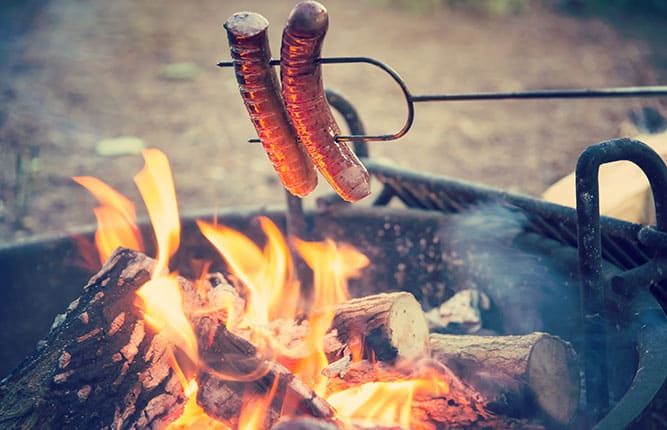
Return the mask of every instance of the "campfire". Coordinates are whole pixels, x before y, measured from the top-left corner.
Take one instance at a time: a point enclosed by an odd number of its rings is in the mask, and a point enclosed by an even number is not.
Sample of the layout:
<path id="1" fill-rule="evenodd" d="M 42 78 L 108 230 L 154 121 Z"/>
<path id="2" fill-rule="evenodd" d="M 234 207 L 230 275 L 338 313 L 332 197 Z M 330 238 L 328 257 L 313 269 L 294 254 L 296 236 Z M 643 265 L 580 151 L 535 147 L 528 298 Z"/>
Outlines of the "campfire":
<path id="1" fill-rule="evenodd" d="M 12 424 L 48 427 L 76 426 L 79 421 L 102 428 L 365 428 L 517 427 L 544 419 L 567 424 L 577 408 L 579 377 L 575 355 L 568 343 L 545 333 L 515 336 L 448 335 L 428 332 L 435 319 L 456 321 L 457 307 L 472 311 L 469 291 L 460 293 L 429 314 L 429 323 L 421 305 L 410 292 L 396 291 L 351 298 L 347 283 L 373 264 L 361 251 L 346 243 L 327 240 L 312 242 L 284 236 L 274 222 L 263 216 L 256 219 L 264 236 L 260 244 L 231 227 L 198 220 L 199 229 L 227 265 L 225 273 L 212 273 L 205 262 L 197 279 L 186 279 L 170 270 L 170 260 L 180 245 L 180 221 L 168 159 L 159 150 L 145 150 L 145 167 L 134 177 L 152 222 L 157 248 L 155 260 L 145 255 L 133 204 L 102 181 L 88 177 L 74 178 L 94 195 L 101 205 L 94 210 L 99 226 L 94 238 L 102 267 L 67 310 L 55 320 L 48 338 L 35 355 L 3 382 L 4 402 L 24 402 L 27 392 L 39 399 L 26 414 L 17 414 Z M 295 257 L 309 265 L 312 280 L 298 280 Z"/>
<path id="2" fill-rule="evenodd" d="M 242 95 L 270 158 L 285 187 L 295 195 L 307 195 L 316 184 L 314 170 L 316 166 L 342 199 L 354 202 L 369 195 L 371 174 L 385 186 L 374 204 L 383 205 L 396 196 L 412 210 L 360 209 L 326 200 L 317 220 L 307 220 L 321 235 L 288 228 L 291 220 L 262 213 L 235 227 L 232 217 L 200 218 L 186 225 L 179 212 L 167 155 L 153 148 L 143 151 L 145 166 L 134 178 L 150 218 L 150 236 L 137 220 L 134 203 L 99 179 L 90 177 L 73 178 L 97 199 L 94 245 L 85 237 L 76 238 L 79 264 L 94 265 L 96 272 L 62 314 L 57 315 L 46 338 L 0 384 L 0 425 L 8 428 L 323 429 L 561 428 L 569 425 L 588 426 L 626 393 L 637 396 L 626 370 L 645 367 L 656 380 L 643 385 L 644 404 L 623 401 L 605 418 L 632 420 L 642 414 L 665 379 L 650 360 L 664 337 L 655 329 L 665 317 L 648 293 L 628 293 L 628 309 L 641 324 L 628 323 L 624 314 L 604 329 L 584 323 L 584 334 L 601 336 L 581 342 L 579 311 L 588 316 L 591 297 L 575 305 L 567 294 L 578 291 L 571 275 L 552 281 L 550 267 L 572 260 L 572 217 L 551 209 L 530 220 L 500 205 L 539 212 L 543 209 L 532 200 L 428 178 L 356 158 L 348 146 L 333 139 L 340 132 L 331 124 L 309 143 L 313 126 L 334 120 L 328 111 L 316 62 L 326 26 L 319 4 L 307 1 L 307 13 L 288 19 L 287 86 L 279 96 L 270 69 L 265 20 L 250 13 L 235 14 L 226 24 Z M 618 271 L 632 269 L 648 260 L 643 247 L 633 242 L 634 227 L 618 224 L 605 256 Z M 539 259 L 525 263 L 535 250 L 518 252 L 503 233 L 520 229 L 538 237 Z M 304 116 L 299 101 L 304 94 L 315 95 L 319 121 Z M 300 82 L 304 52 L 316 70 Z M 523 280 L 511 283 L 496 269 L 503 265 Z M 607 356 L 602 347 L 611 338 L 620 351 Z M 261 106 L 287 110 L 284 116 L 265 115 Z M 301 38 L 312 33 L 319 39 L 304 51 Z M 588 411 L 581 411 L 580 386 L 584 386 Z M 247 65 L 242 62 L 257 54 L 264 63 Z M 621 364 L 617 373 L 607 367 L 617 355 Z M 297 145 L 287 149 L 278 141 L 286 136 Z M 544 308 L 558 308 L 559 324 L 550 324 L 555 315 Z M 259 91 L 250 87 L 255 76 L 261 76 Z M 639 364 L 634 357 L 634 347 L 640 351 Z M 620 316 L 623 304 L 613 303 Z M 486 248 L 495 241 L 501 249 Z M 333 146 L 320 145 L 327 138 Z"/>

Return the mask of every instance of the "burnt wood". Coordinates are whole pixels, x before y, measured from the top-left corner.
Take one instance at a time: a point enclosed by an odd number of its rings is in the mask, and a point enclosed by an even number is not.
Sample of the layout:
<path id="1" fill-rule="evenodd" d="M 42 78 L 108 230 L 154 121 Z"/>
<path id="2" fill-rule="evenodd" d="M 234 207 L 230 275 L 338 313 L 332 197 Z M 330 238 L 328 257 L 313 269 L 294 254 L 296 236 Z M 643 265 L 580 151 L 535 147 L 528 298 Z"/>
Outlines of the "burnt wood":
<path id="1" fill-rule="evenodd" d="M 72 302 L 65 313 L 57 316 L 48 337 L 40 342 L 37 349 L 14 371 L 0 383 L 0 428 L 66 428 L 75 429 L 104 428 L 145 428 L 162 426 L 179 416 L 186 401 L 179 378 L 171 368 L 167 351 L 168 341 L 152 330 L 144 321 L 139 308 L 135 305 L 137 289 L 149 280 L 154 261 L 142 254 L 125 249 L 118 249 L 110 258 L 98 273 L 90 279 L 79 298 Z"/>

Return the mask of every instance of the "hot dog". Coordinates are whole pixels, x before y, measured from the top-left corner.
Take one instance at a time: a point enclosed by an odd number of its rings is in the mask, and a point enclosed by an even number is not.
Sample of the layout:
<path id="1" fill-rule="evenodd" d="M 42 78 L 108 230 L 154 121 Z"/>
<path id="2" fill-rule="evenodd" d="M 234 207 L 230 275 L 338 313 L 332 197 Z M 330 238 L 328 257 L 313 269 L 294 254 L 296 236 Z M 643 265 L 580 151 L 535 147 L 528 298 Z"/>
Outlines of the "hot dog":
<path id="1" fill-rule="evenodd" d="M 320 65 L 316 62 L 320 56 L 323 40 L 328 28 L 328 14 L 323 5 L 314 1 L 307 1 L 297 4 L 290 14 L 282 38 L 280 68 L 283 100 L 299 138 L 315 165 L 340 196 L 347 201 L 356 201 L 367 196 L 370 192 L 369 173 L 347 144 L 336 142 L 334 136 L 341 134 L 325 97 Z"/>
<path id="2" fill-rule="evenodd" d="M 267 35 L 268 21 L 261 15 L 249 12 L 240 12 L 231 16 L 224 24 L 227 33 L 236 76 L 242 98 L 264 148 L 273 166 L 285 188 L 293 194 L 302 197 L 311 192 L 317 184 L 317 174 L 303 147 L 299 142 L 281 97 L 277 74 L 269 64 L 271 56 Z"/>

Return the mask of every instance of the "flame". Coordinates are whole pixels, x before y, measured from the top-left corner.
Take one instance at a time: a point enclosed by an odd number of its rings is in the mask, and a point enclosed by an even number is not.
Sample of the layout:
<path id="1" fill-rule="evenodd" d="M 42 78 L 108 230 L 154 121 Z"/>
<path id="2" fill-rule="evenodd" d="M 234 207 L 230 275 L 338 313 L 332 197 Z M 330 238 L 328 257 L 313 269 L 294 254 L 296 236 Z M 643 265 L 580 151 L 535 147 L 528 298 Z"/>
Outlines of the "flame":
<path id="1" fill-rule="evenodd" d="M 414 379 L 385 382 L 369 382 L 337 392 L 328 396 L 326 400 L 336 409 L 338 418 L 346 422 L 358 422 L 376 425 L 393 426 L 400 426 L 404 428 L 420 428 L 412 422 L 411 410 L 413 398 L 420 395 L 443 395 L 449 392 L 449 385 L 436 377 L 424 377 Z"/>
<path id="2" fill-rule="evenodd" d="M 185 395 L 189 398 L 182 414 L 178 419 L 170 423 L 167 430 L 196 430 L 200 429 L 204 430 L 231 430 L 231 428 L 223 423 L 209 417 L 203 409 L 197 403 L 196 398 L 196 394 L 198 390 L 198 385 L 195 379 L 191 379 L 187 384 L 185 388 Z"/>
<path id="3" fill-rule="evenodd" d="M 294 276 L 293 263 L 287 244 L 279 229 L 268 217 L 259 216 L 258 220 L 263 231 L 268 238 L 264 249 L 260 249 L 253 241 L 246 236 L 226 226 L 209 224 L 198 219 L 197 223 L 202 233 L 214 246 L 226 262 L 235 276 L 240 279 L 248 290 L 246 298 L 246 311 L 239 327 L 255 327 L 268 325 L 270 321 L 277 319 L 291 319 L 296 316 L 298 302 L 300 295 L 300 286 Z"/>
<path id="4" fill-rule="evenodd" d="M 158 248 L 157 255 L 157 264 L 152 277 L 160 276 L 167 270 L 169 258 L 175 253 L 179 246 L 180 240 L 180 220 L 171 170 L 166 155 L 158 149 L 146 149 L 142 152 L 145 162 L 145 166 L 134 178 L 135 183 L 139 190 L 147 208 L 150 219 L 154 229 Z"/>
<path id="5" fill-rule="evenodd" d="M 335 314 L 334 306 L 349 299 L 348 280 L 359 276 L 363 268 L 367 266 L 369 262 L 368 258 L 353 247 L 346 244 L 337 244 L 333 241 L 328 239 L 322 242 L 306 242 L 295 238 L 295 247 L 308 266 L 313 270 L 313 286 L 311 310 L 308 320 L 309 324 L 309 330 L 305 338 L 306 348 L 312 352 L 312 356 L 298 362 L 292 370 L 307 382 L 312 384 L 315 392 L 321 395 L 326 389 L 326 378 L 321 374 L 321 370 L 328 364 L 322 340 L 328 331 Z"/>
<path id="6" fill-rule="evenodd" d="M 234 275 L 244 287 L 245 307 L 240 315 L 231 316 L 235 311 L 233 297 L 218 297 L 215 309 L 194 309 L 193 314 L 227 310 L 229 330 L 244 329 L 266 341 L 255 346 L 280 349 L 267 327 L 279 319 L 294 320 L 305 313 L 309 329 L 304 341 L 307 352 L 303 360 L 293 360 L 283 364 L 322 395 L 327 381 L 320 371 L 328 364 L 324 351 L 323 339 L 330 327 L 336 305 L 349 299 L 348 280 L 360 276 L 363 268 L 370 264 L 368 258 L 350 245 L 337 243 L 328 239 L 321 242 L 310 242 L 294 239 L 292 245 L 313 272 L 313 286 L 307 306 L 302 302 L 301 287 L 295 275 L 294 264 L 287 241 L 273 222 L 268 217 L 257 217 L 266 240 L 262 248 L 246 236 L 226 226 L 197 221 L 200 230 L 219 252 Z M 166 156 L 157 149 L 144 150 L 145 166 L 134 178 L 144 201 L 153 226 L 157 243 L 157 262 L 150 280 L 136 292 L 147 323 L 157 332 L 168 337 L 172 345 L 172 366 L 182 382 L 187 402 L 180 417 L 169 425 L 167 429 L 204 428 L 222 430 L 231 429 L 227 425 L 207 416 L 205 412 L 196 402 L 198 386 L 195 378 L 183 372 L 184 366 L 200 366 L 197 341 L 189 316 L 183 308 L 183 297 L 177 274 L 169 272 L 169 260 L 177 250 L 180 242 L 180 223 L 171 170 Z M 389 426 L 416 427 L 411 421 L 411 402 L 418 395 L 448 392 L 449 386 L 438 378 L 425 376 L 388 382 L 379 375 L 374 381 L 328 395 L 327 400 L 337 411 L 337 418 L 345 422 L 360 421 Z M 102 205 L 94 210 L 99 226 L 95 239 L 102 259 L 106 259 L 116 246 L 123 246 L 142 251 L 141 237 L 135 222 L 136 216 L 133 204 L 105 183 L 94 178 L 76 177 L 76 181 L 91 191 Z M 244 397 L 244 404 L 237 428 L 254 430 L 263 428 L 269 408 L 278 389 L 277 377 L 270 391 L 262 397 Z M 361 361 L 363 340 L 356 337 L 349 344 L 353 362 Z M 195 291 L 202 297 L 208 296 L 210 286 L 200 280 Z"/>
<path id="7" fill-rule="evenodd" d="M 198 350 L 196 337 L 190 323 L 183 310 L 183 300 L 180 286 L 176 274 L 159 277 L 150 280 L 137 291 L 137 295 L 142 299 L 143 303 L 144 318 L 156 331 L 165 334 L 172 343 L 184 352 L 190 360 L 196 363 L 198 359 Z"/>
<path id="8" fill-rule="evenodd" d="M 143 250 L 142 238 L 136 223 L 136 215 L 133 203 L 106 183 L 94 177 L 73 177 L 73 180 L 84 187 L 95 196 L 101 206 L 94 208 L 93 210 L 97 220 L 98 228 L 95 234 L 95 241 L 101 263 L 104 263 L 115 249 L 120 246 L 139 251 Z"/>

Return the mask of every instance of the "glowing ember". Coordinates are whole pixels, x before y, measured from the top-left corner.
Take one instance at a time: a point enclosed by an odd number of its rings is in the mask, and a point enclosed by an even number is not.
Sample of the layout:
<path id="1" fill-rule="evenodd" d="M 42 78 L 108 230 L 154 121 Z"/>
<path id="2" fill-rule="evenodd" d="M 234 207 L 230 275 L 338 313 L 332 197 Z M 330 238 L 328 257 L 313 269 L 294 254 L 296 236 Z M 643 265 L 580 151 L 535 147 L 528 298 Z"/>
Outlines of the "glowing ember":
<path id="1" fill-rule="evenodd" d="M 181 416 L 167 427 L 167 430 L 230 430 L 232 429 L 223 423 L 208 417 L 203 409 L 196 403 L 196 394 L 198 390 L 198 386 L 196 380 L 192 379 L 187 385 L 185 389 L 185 394 L 188 398 L 185 408 Z"/>

